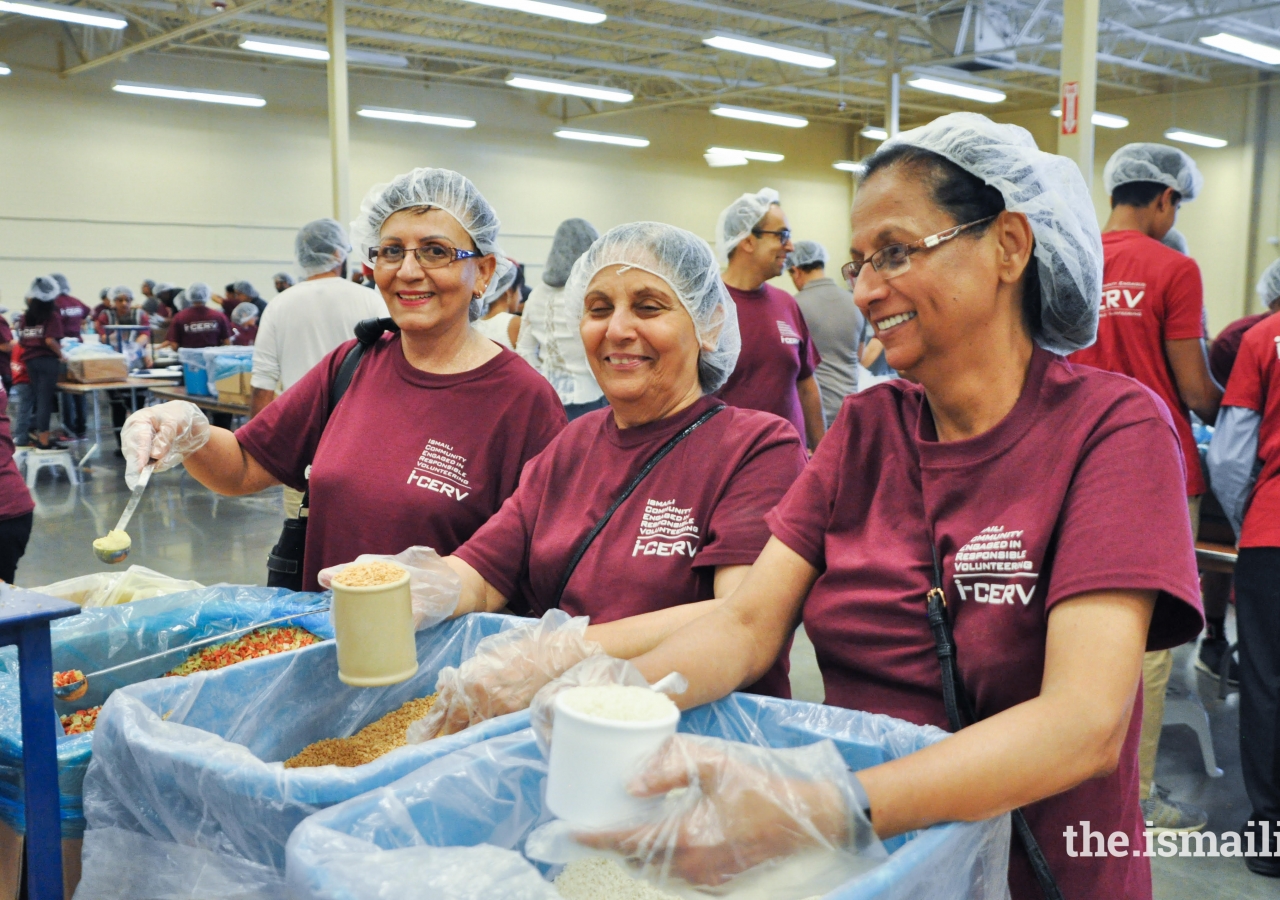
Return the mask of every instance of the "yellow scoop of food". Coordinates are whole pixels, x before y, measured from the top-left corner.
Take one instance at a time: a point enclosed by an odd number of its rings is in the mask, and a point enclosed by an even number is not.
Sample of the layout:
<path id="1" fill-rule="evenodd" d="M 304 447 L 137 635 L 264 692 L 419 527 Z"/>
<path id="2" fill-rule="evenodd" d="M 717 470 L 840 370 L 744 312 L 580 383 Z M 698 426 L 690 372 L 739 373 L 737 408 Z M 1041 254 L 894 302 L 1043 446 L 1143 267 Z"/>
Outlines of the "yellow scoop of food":
<path id="1" fill-rule="evenodd" d="M 106 536 L 93 540 L 93 548 L 96 554 L 104 563 L 113 564 L 121 562 L 127 557 L 132 541 L 126 532 L 112 529 Z"/>

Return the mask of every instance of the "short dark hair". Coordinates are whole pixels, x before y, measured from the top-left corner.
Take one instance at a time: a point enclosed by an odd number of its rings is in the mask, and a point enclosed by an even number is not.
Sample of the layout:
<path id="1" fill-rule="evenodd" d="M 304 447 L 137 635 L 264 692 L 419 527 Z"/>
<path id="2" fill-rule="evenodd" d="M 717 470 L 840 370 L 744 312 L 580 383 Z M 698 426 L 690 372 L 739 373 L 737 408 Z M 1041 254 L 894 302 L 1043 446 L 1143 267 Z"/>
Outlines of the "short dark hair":
<path id="1" fill-rule="evenodd" d="M 224 290 L 225 291 L 225 295 L 229 295 L 235 293 L 235 283 L 231 283 L 227 284 Z"/>
<path id="2" fill-rule="evenodd" d="M 865 160 L 866 169 L 859 179 L 861 185 L 878 172 L 896 166 L 911 168 L 926 178 L 933 202 L 958 225 L 993 217 L 1007 209 L 1003 195 L 996 189 L 941 155 L 923 148 L 897 143 L 873 154 Z M 1029 331 L 1033 336 L 1040 333 L 1042 327 L 1041 292 L 1038 263 L 1033 254 L 1023 274 L 1022 312 Z M 977 237 L 986 234 L 989 223 L 972 229 L 967 233 Z"/>
<path id="3" fill-rule="evenodd" d="M 1112 209 L 1120 205 L 1142 208 L 1150 205 L 1166 191 L 1170 189 L 1167 185 L 1157 182 L 1147 181 L 1134 181 L 1116 186 L 1112 191 L 1110 200 Z M 1174 189 L 1174 203 L 1181 202 L 1181 193 Z"/>
<path id="4" fill-rule="evenodd" d="M 811 273 L 821 269 L 825 269 L 825 263 L 821 260 L 806 264 L 792 267 L 806 273 Z"/>

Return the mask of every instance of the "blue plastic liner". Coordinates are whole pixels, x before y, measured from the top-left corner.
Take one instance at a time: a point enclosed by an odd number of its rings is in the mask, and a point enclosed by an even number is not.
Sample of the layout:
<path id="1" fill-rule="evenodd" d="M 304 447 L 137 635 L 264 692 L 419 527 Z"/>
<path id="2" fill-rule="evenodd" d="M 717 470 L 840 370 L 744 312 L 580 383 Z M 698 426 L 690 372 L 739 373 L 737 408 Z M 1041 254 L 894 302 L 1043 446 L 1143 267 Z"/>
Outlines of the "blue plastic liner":
<path id="1" fill-rule="evenodd" d="M 391 783 L 440 757 L 485 740 L 528 727 L 527 711 L 495 719 L 456 735 L 398 749 L 365 766 L 285 769 L 282 762 L 317 740 L 351 735 L 409 700 L 433 693 L 439 670 L 470 657 L 481 640 L 521 621 L 508 616 L 473 614 L 417 633 L 419 671 L 407 682 L 380 688 L 352 688 L 337 680 L 336 645 L 331 642 L 206 673 L 137 685 L 114 693 L 98 718 L 93 761 L 85 779 L 86 830 L 79 900 L 161 898 L 283 898 L 284 847 L 296 825 L 314 812 Z"/>
<path id="2" fill-rule="evenodd" d="M 529 729 L 482 743 L 437 761 L 393 784 L 311 816 L 295 830 L 287 848 L 289 896 L 297 900 L 384 900 L 396 897 L 429 897 L 435 900 L 470 900 L 496 896 L 513 900 L 557 900 L 559 895 L 544 878 L 547 867 L 535 867 L 520 855 L 530 831 L 552 818 L 542 804 L 546 765 Z M 834 900 L 905 900 L 909 898 L 995 900 L 1008 897 L 1009 819 L 1004 816 L 984 822 L 941 825 L 884 842 L 890 859 L 827 895 Z M 903 756 L 945 737 L 942 731 L 878 715 L 752 695 L 736 694 L 683 715 L 680 731 L 778 747 L 796 747 L 831 738 L 850 767 L 859 769 Z"/>
<path id="3" fill-rule="evenodd" d="M 115 606 L 85 609 L 77 616 L 55 621 L 51 627 L 52 658 L 54 671 L 77 669 L 88 673 L 248 625 L 323 605 L 322 594 L 295 594 L 281 589 L 223 586 L 183 592 Z M 25 830 L 19 674 L 16 647 L 0 649 L 0 820 L 21 834 Z M 85 826 L 81 800 L 83 779 L 89 762 L 94 737 L 92 733 L 58 737 L 58 751 L 62 833 L 65 838 L 80 838 Z M 73 702 L 56 702 L 56 712 L 60 715 L 102 704 L 111 693 L 125 685 L 158 677 L 180 664 L 187 655 L 177 652 L 156 660 L 90 680 L 88 694 Z M 299 618 L 295 623 L 325 638 L 333 636 L 327 614 Z"/>

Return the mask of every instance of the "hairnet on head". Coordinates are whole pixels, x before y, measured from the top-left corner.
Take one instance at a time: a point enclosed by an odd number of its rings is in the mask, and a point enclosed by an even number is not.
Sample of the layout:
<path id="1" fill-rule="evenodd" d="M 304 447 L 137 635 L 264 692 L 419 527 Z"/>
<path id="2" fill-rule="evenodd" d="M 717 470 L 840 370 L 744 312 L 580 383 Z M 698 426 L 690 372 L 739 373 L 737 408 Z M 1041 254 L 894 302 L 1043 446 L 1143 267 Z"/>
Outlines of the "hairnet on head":
<path id="1" fill-rule="evenodd" d="M 945 115 L 925 125 L 886 139 L 876 153 L 904 144 L 937 153 L 1000 192 L 1007 210 L 1027 215 L 1034 236 L 1041 295 L 1041 326 L 1034 339 L 1047 350 L 1064 354 L 1092 345 L 1096 337 L 1100 306 L 1103 264 L 1101 236 L 1090 193 L 1074 161 L 1039 150 L 1029 132 L 1016 125 L 995 123 L 981 114 L 963 112 Z"/>
<path id="2" fill-rule="evenodd" d="M 230 317 L 232 322 L 238 325 L 242 325 L 247 322 L 258 318 L 258 310 L 255 304 L 242 302 L 234 307 Z"/>
<path id="3" fill-rule="evenodd" d="M 273 277 L 273 281 L 284 281 L 288 286 L 292 286 L 296 284 L 296 278 L 290 273 L 282 271 L 277 273 Z"/>
<path id="4" fill-rule="evenodd" d="M 716 227 L 716 255 L 722 267 L 728 264 L 730 255 L 737 245 L 748 236 L 768 212 L 771 205 L 780 203 L 780 194 L 775 190 L 766 187 L 755 193 L 744 193 L 720 213 Z"/>
<path id="5" fill-rule="evenodd" d="M 295 239 L 295 258 L 306 276 L 311 276 L 330 271 L 339 266 L 346 260 L 351 248 L 346 232 L 338 222 L 331 218 L 323 218 L 308 223 L 299 230 Z M 276 278 L 287 278 L 292 285 L 292 278 L 286 273 L 279 273 Z"/>
<path id="6" fill-rule="evenodd" d="M 1262 275 L 1256 286 L 1256 291 L 1264 306 L 1269 306 L 1271 302 L 1280 297 L 1280 259 L 1269 265 Z"/>
<path id="7" fill-rule="evenodd" d="M 236 281 L 233 286 L 236 293 L 246 296 L 252 299 L 260 299 L 258 292 L 250 282 L 246 281 Z"/>
<path id="8" fill-rule="evenodd" d="M 500 223 L 494 210 L 470 180 L 457 172 L 440 168 L 417 168 L 398 177 L 388 184 L 374 185 L 361 203 L 360 214 L 351 227 L 351 241 L 361 248 L 365 261 L 368 250 L 379 245 L 381 229 L 387 218 L 399 210 L 424 207 L 437 207 L 455 218 L 472 239 L 480 254 L 487 255 L 495 252 Z"/>
<path id="9" fill-rule="evenodd" d="M 1189 255 L 1189 245 L 1184 235 L 1175 228 L 1171 228 L 1161 240 L 1161 243 L 1185 255 Z"/>
<path id="10" fill-rule="evenodd" d="M 1188 154 L 1174 147 L 1156 143 L 1131 143 L 1122 147 L 1113 154 L 1105 165 L 1103 173 L 1105 189 L 1109 196 L 1118 186 L 1135 182 L 1153 182 L 1162 184 L 1178 191 L 1183 201 L 1189 202 L 1195 199 L 1203 185 L 1203 177 L 1195 163 Z"/>
<path id="11" fill-rule="evenodd" d="M 804 240 L 794 242 L 794 249 L 787 257 L 786 264 L 788 269 L 817 264 L 825 266 L 828 260 L 828 256 L 825 249 L 819 242 Z"/>
<path id="12" fill-rule="evenodd" d="M 133 298 L 132 291 L 126 286 L 120 285 L 109 290 L 108 299 L 113 302 L 118 299 L 123 298 L 131 302 Z"/>
<path id="13" fill-rule="evenodd" d="M 161 293 L 174 290 L 176 286 L 165 282 L 158 282 L 153 285 L 152 291 L 156 296 Z"/>
<path id="14" fill-rule="evenodd" d="M 142 283 L 144 287 L 154 290 L 156 286 L 156 282 L 152 279 L 144 279 Z"/>
<path id="15" fill-rule="evenodd" d="M 494 302 L 498 301 L 512 286 L 515 282 L 519 271 L 517 263 L 508 257 L 499 249 L 495 252 L 496 264 L 495 272 L 479 302 L 479 315 L 471 317 L 473 321 L 486 315 Z"/>
<path id="16" fill-rule="evenodd" d="M 53 302 L 60 293 L 59 284 L 50 276 L 38 276 L 33 281 L 24 298 L 44 302 Z"/>
<path id="17" fill-rule="evenodd" d="M 172 299 L 172 304 L 175 310 L 182 311 L 190 306 L 187 290 L 183 289 L 177 292 Z"/>
<path id="18" fill-rule="evenodd" d="M 587 290 L 595 275 L 604 268 L 616 265 L 638 268 L 655 275 L 667 283 L 691 316 L 701 348 L 698 363 L 699 382 L 704 393 L 712 393 L 724 385 L 735 367 L 741 348 L 741 340 L 735 304 L 724 285 L 713 252 L 705 240 L 686 230 L 662 223 L 638 222 L 615 227 L 601 236 L 575 264 L 565 288 L 564 299 L 566 312 L 572 317 L 582 318 Z"/>
<path id="19" fill-rule="evenodd" d="M 552 287 L 563 287 L 568 279 L 573 265 L 600 235 L 591 223 L 582 218 L 572 218 L 564 221 L 557 227 L 542 276 L 543 282 Z"/>
<path id="20" fill-rule="evenodd" d="M 206 304 L 210 301 L 211 293 L 210 287 L 206 283 L 198 282 L 191 285 L 185 292 L 187 301 L 193 304 Z"/>
<path id="21" fill-rule="evenodd" d="M 53 279 L 59 289 L 60 294 L 69 294 L 70 288 L 66 276 L 60 273 L 52 273 L 49 277 Z"/>
<path id="22" fill-rule="evenodd" d="M 150 297 L 144 301 L 141 308 L 150 315 L 154 315 L 161 311 L 161 303 L 156 297 Z"/>

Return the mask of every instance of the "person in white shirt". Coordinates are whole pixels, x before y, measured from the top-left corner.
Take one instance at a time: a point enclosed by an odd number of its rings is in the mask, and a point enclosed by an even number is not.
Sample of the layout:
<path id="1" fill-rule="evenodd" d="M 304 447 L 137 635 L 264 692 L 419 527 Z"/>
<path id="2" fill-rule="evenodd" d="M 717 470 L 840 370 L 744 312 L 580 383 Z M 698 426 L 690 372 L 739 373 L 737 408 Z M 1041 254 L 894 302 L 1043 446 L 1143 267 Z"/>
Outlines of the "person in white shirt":
<path id="1" fill-rule="evenodd" d="M 347 281 L 347 259 L 352 247 L 342 226 L 333 219 L 320 219 L 304 225 L 295 238 L 295 255 L 307 278 L 279 294 L 262 312 L 254 347 L 250 418 L 263 410 L 279 393 L 288 389 L 329 353 L 353 336 L 354 326 L 364 319 L 387 316 L 388 311 L 379 294 Z M 302 494 L 285 487 L 285 514 L 296 517 Z"/>
<path id="2" fill-rule="evenodd" d="M 606 400 L 589 367 L 580 336 L 578 318 L 566 314 L 562 300 L 564 287 L 574 263 L 599 236 L 595 228 L 583 218 L 564 220 L 557 228 L 541 281 L 528 296 L 522 315 L 516 351 L 552 384 L 564 405 L 569 420 L 606 405 Z"/>
<path id="3" fill-rule="evenodd" d="M 498 268 L 482 301 L 486 306 L 481 318 L 472 323 L 473 327 L 483 335 L 503 347 L 515 350 L 521 319 L 515 312 L 523 299 L 524 267 L 512 259 L 503 257 Z"/>

